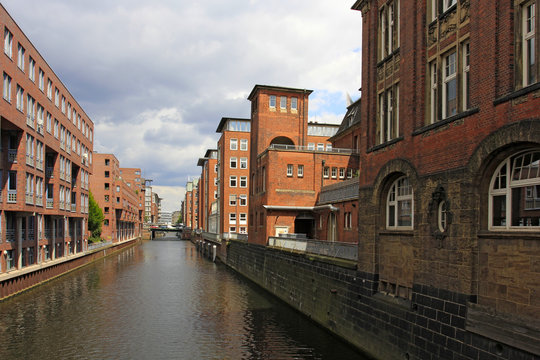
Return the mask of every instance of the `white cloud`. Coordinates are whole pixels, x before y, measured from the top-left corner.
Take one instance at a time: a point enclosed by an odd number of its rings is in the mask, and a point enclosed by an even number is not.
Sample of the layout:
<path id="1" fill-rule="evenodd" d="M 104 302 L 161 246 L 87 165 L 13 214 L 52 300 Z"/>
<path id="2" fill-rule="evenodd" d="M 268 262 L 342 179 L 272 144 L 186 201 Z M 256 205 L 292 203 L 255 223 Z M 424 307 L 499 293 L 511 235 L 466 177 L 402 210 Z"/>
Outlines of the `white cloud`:
<path id="1" fill-rule="evenodd" d="M 360 80 L 361 13 L 349 9 L 353 1 L 303 0 L 229 0 L 190 1 L 186 0 L 93 0 L 2 0 L 3 4 L 95 123 L 95 150 L 116 155 L 123 167 L 141 167 L 144 176 L 152 179 L 155 186 L 184 186 L 188 176 L 201 174 L 196 161 L 209 148 L 215 148 L 218 135 L 215 130 L 222 116 L 249 117 L 250 105 L 246 98 L 255 84 L 286 86 L 315 90 L 310 99 L 310 120 L 340 122 L 345 111 L 345 93 L 357 99 Z"/>

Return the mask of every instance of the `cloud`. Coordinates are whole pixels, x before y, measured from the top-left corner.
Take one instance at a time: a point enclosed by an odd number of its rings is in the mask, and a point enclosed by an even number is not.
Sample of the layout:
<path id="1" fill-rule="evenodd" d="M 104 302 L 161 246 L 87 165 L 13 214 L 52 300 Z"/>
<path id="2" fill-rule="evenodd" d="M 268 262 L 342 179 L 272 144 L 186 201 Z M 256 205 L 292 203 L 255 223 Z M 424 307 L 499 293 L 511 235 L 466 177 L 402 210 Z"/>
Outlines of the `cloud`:
<path id="1" fill-rule="evenodd" d="M 250 105 L 246 98 L 255 84 L 262 84 L 313 89 L 310 101 L 310 119 L 339 123 L 345 112 L 347 92 L 356 100 L 360 83 L 361 13 L 349 9 L 352 4 L 325 0 L 229 0 L 188 1 L 184 0 L 156 0 L 151 2 L 139 0 L 48 0 L 3 0 L 3 4 L 84 109 L 95 125 L 95 150 L 115 154 L 123 167 L 141 167 L 144 176 L 153 179 L 154 185 L 175 187 L 185 185 L 188 176 L 196 176 L 201 173 L 196 164 L 208 148 L 215 148 L 218 135 L 215 130 L 222 116 L 249 117 Z"/>

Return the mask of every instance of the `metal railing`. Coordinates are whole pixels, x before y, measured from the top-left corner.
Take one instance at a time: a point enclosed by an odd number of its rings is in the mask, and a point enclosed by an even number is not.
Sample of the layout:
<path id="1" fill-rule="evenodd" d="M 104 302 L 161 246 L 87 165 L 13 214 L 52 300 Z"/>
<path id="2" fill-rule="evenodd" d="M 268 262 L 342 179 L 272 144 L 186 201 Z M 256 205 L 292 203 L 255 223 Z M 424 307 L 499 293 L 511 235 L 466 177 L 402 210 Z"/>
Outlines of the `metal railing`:
<path id="1" fill-rule="evenodd" d="M 34 204 L 34 198 L 33 193 L 26 193 L 25 200 L 26 198 L 26 204 Z"/>
<path id="2" fill-rule="evenodd" d="M 268 149 L 283 150 L 308 151 L 315 152 L 340 153 L 347 154 L 357 154 L 360 152 L 356 149 L 340 148 L 333 148 L 325 150 L 321 149 L 312 148 L 307 146 L 289 145 L 283 144 L 271 144 Z"/>
<path id="3" fill-rule="evenodd" d="M 93 250 L 113 244 L 112 243 L 112 241 L 107 241 L 109 242 L 90 243 L 88 245 L 88 250 Z"/>
<path id="4" fill-rule="evenodd" d="M 53 177 L 54 169 L 53 167 L 46 167 L 46 177 L 51 178 Z"/>
<path id="5" fill-rule="evenodd" d="M 322 241 L 307 239 L 300 239 L 283 236 L 278 237 L 269 237 L 268 242 L 268 246 L 277 248 L 291 250 L 330 257 L 358 261 L 358 245 L 355 243 L 331 242 L 327 241 Z"/>
<path id="6" fill-rule="evenodd" d="M 43 200 L 42 196 L 36 196 L 35 204 L 39 206 L 43 206 Z"/>
<path id="7" fill-rule="evenodd" d="M 49 198 L 47 198 L 46 201 L 46 208 L 48 208 L 49 209 L 54 207 L 54 200 Z"/>
<path id="8" fill-rule="evenodd" d="M 17 163 L 17 149 L 8 149 L 8 162 L 11 163 Z"/>

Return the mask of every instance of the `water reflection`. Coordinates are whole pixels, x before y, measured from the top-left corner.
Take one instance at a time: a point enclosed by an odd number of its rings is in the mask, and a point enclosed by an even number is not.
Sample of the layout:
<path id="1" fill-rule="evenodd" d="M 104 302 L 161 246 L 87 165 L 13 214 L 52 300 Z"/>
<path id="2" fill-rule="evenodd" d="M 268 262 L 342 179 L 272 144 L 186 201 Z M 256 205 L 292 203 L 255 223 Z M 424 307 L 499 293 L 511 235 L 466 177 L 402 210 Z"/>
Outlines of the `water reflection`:
<path id="1" fill-rule="evenodd" d="M 0 304 L 0 358 L 25 359 L 256 359 L 363 359 L 357 352 L 320 329 L 308 320 L 227 269 L 200 257 L 191 243 L 176 241 L 156 241 L 145 243 L 99 261 Z"/>

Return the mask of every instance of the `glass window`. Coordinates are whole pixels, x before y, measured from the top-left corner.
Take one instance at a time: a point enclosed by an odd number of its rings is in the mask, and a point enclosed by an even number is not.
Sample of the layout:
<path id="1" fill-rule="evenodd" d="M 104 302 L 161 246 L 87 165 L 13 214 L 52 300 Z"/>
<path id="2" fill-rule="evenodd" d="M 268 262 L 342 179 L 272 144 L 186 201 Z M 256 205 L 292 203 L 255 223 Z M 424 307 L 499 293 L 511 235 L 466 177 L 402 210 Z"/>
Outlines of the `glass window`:
<path id="1" fill-rule="evenodd" d="M 333 179 L 337 178 L 337 167 L 332 167 L 331 172 L 331 176 Z"/>
<path id="2" fill-rule="evenodd" d="M 229 205 L 232 206 L 236 206 L 237 204 L 237 199 L 236 195 L 229 195 Z"/>
<path id="3" fill-rule="evenodd" d="M 240 159 L 240 169 L 247 169 L 248 165 L 247 167 L 247 158 L 245 157 L 241 158 Z"/>
<path id="4" fill-rule="evenodd" d="M 17 64 L 20 70 L 24 71 L 25 61 L 25 51 L 24 47 L 20 44 L 18 44 L 18 55 Z"/>
<path id="5" fill-rule="evenodd" d="M 489 220 L 489 226 L 493 229 L 506 229 L 510 230 L 533 229 L 539 230 L 540 224 L 540 151 L 532 151 L 515 155 L 506 159 L 497 169 L 491 181 L 490 187 L 489 206 L 490 215 Z"/>
<path id="6" fill-rule="evenodd" d="M 248 149 L 248 139 L 241 139 L 240 142 L 240 150 L 245 151 L 249 150 Z"/>
<path id="7" fill-rule="evenodd" d="M 230 179 L 229 183 L 229 186 L 232 187 L 237 187 L 237 176 L 230 176 L 229 181 Z"/>
<path id="8" fill-rule="evenodd" d="M 296 97 L 292 97 L 291 100 L 291 111 L 297 111 L 298 107 L 298 99 Z"/>
<path id="9" fill-rule="evenodd" d="M 235 169 L 237 168 L 237 158 L 235 157 L 231 157 L 230 160 L 230 168 Z"/>
<path id="10" fill-rule="evenodd" d="M 12 46 L 13 36 L 11 32 L 6 28 L 5 28 L 4 47 L 4 51 L 6 55 L 10 58 L 12 58 Z"/>
<path id="11" fill-rule="evenodd" d="M 456 64 L 456 52 L 452 52 L 444 58 L 443 81 L 443 112 L 446 118 L 457 114 L 457 87 Z"/>
<path id="12" fill-rule="evenodd" d="M 286 110 L 287 104 L 287 97 L 283 96 L 281 96 L 280 99 L 280 109 L 282 110 Z"/>
<path id="13" fill-rule="evenodd" d="M 288 164 L 287 167 L 287 175 L 288 177 L 292 177 L 293 175 L 293 170 L 294 166 L 292 164 Z"/>
<path id="14" fill-rule="evenodd" d="M 247 176 L 241 176 L 240 179 L 240 187 L 243 188 L 247 188 Z"/>
<path id="15" fill-rule="evenodd" d="M 324 178 L 328 178 L 329 176 L 329 167 L 324 167 L 323 172 L 323 176 Z"/>
<path id="16" fill-rule="evenodd" d="M 410 184 L 408 177 L 401 177 L 394 182 L 390 188 L 387 199 L 387 228 L 392 229 L 403 228 L 412 229 L 413 225 L 413 190 Z"/>
<path id="17" fill-rule="evenodd" d="M 240 195 L 239 198 L 239 205 L 242 206 L 247 206 L 247 195 Z"/>
<path id="18" fill-rule="evenodd" d="M 304 165 L 298 165 L 297 174 L 298 177 L 303 177 L 304 173 Z"/>
<path id="19" fill-rule="evenodd" d="M 238 148 L 238 139 L 230 139 L 230 150 L 237 150 Z"/>
<path id="20" fill-rule="evenodd" d="M 276 107 L 276 96 L 274 95 L 270 95 L 269 100 L 269 107 L 275 109 Z"/>
<path id="21" fill-rule="evenodd" d="M 535 38 L 536 22 L 536 17 L 535 2 L 531 1 L 522 6 L 521 13 L 522 11 L 522 55 L 523 77 L 523 87 L 532 84 L 536 81 L 536 42 Z"/>

